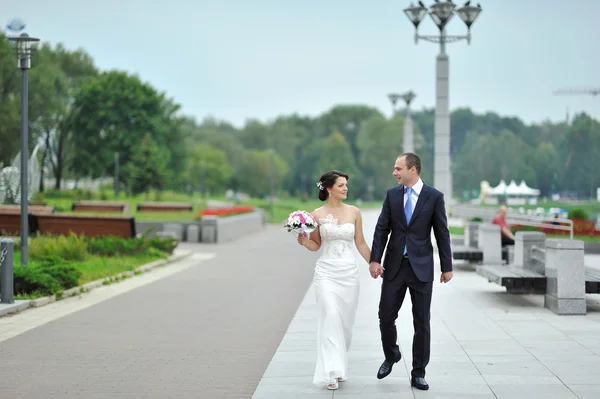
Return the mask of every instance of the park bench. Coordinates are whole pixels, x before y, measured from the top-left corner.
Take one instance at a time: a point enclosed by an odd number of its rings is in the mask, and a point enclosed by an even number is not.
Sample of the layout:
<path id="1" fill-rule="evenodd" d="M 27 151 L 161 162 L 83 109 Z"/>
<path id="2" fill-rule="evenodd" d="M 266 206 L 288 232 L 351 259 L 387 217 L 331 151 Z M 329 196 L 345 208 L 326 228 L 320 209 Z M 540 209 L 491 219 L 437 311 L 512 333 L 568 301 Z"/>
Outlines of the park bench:
<path id="1" fill-rule="evenodd" d="M 193 203 L 177 202 L 145 202 L 137 205 L 137 212 L 183 212 L 187 211 L 191 212 L 193 209 Z"/>
<path id="2" fill-rule="evenodd" d="M 492 265 L 482 265 L 477 267 L 477 273 L 488 279 L 488 281 L 506 287 L 508 293 L 529 294 L 545 294 L 545 307 L 558 314 L 586 314 L 585 294 L 600 294 L 600 271 L 584 266 L 584 246 L 582 240 L 558 239 L 546 239 L 545 234 L 540 232 L 517 232 L 515 247 L 515 264 L 510 266 Z"/>
<path id="3" fill-rule="evenodd" d="M 20 223 L 21 217 L 21 209 L 20 205 L 0 205 L 0 235 L 6 235 L 10 236 L 15 235 L 19 235 L 21 231 Z M 36 231 L 35 224 L 35 215 L 42 214 L 51 214 L 55 211 L 53 207 L 41 206 L 28 206 L 28 229 L 30 234 Z"/>
<path id="4" fill-rule="evenodd" d="M 129 210 L 129 202 L 103 201 L 80 201 L 72 204 L 72 211 L 77 212 L 77 211 L 94 212 L 124 212 Z"/>
<path id="5" fill-rule="evenodd" d="M 47 214 L 35 215 L 37 231 L 41 234 L 64 235 L 68 235 L 72 233 L 91 237 L 98 236 L 116 236 L 126 238 L 132 238 L 136 236 L 135 221 L 133 217 L 119 216 L 95 216 L 89 215 Z"/>
<path id="6" fill-rule="evenodd" d="M 55 212 L 55 208 L 50 206 L 36 205 L 28 205 L 27 209 L 28 213 L 33 214 L 50 214 Z M 15 214 L 20 215 L 21 211 L 21 205 L 14 205 L 0 205 L 0 215 L 7 214 Z"/>
<path id="7" fill-rule="evenodd" d="M 452 250 L 453 259 L 460 260 L 466 260 L 470 262 L 480 262 L 484 261 L 488 264 L 493 264 L 505 262 L 510 264 L 512 246 L 501 247 L 501 235 L 499 226 L 493 224 L 472 222 L 465 225 L 463 245 L 454 246 Z"/>

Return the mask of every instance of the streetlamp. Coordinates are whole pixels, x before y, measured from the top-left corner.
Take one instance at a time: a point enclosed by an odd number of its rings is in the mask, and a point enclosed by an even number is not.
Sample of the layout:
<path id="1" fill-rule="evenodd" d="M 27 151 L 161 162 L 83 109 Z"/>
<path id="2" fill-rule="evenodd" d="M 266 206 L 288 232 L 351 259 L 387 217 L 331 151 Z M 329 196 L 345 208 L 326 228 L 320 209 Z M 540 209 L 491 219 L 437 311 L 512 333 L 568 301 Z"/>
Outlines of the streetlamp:
<path id="1" fill-rule="evenodd" d="M 428 10 L 421 0 L 417 6 L 412 4 L 403 11 L 415 27 L 415 44 L 420 39 L 440 44 L 440 51 L 436 60 L 436 105 L 434 135 L 435 139 L 434 148 L 434 186 L 444 194 L 447 204 L 452 202 L 452 181 L 450 159 L 450 125 L 449 102 L 449 74 L 448 57 L 446 53 L 446 44 L 466 39 L 470 45 L 471 35 L 470 29 L 482 10 L 480 4 L 472 6 L 470 1 L 465 2 L 463 6 L 457 9 L 455 4 L 451 1 L 436 1 Z M 446 26 L 455 13 L 467 25 L 467 35 L 455 36 L 446 34 Z M 418 27 L 427 12 L 433 21 L 439 29 L 441 35 L 418 35 Z"/>
<path id="2" fill-rule="evenodd" d="M 404 122 L 403 147 L 403 152 L 414 152 L 414 144 L 413 127 L 412 120 L 410 114 L 410 104 L 416 95 L 412 90 L 408 92 L 403 94 L 393 93 L 388 94 L 388 98 L 389 98 L 392 104 L 393 112 L 393 116 L 397 113 L 396 108 L 396 104 L 399 99 L 403 99 L 406 104 L 406 116 Z"/>
<path id="3" fill-rule="evenodd" d="M 388 96 L 389 99 L 392 104 L 392 117 L 394 117 L 397 111 L 396 110 L 396 105 L 397 101 L 401 98 L 401 95 L 397 93 L 392 93 L 388 94 Z"/>
<path id="4" fill-rule="evenodd" d="M 402 97 L 406 104 L 406 116 L 404 122 L 403 148 L 403 152 L 414 152 L 414 144 L 413 125 L 411 117 L 410 108 L 411 101 L 417 96 L 412 90 L 402 95 Z"/>
<path id="5" fill-rule="evenodd" d="M 21 80 L 21 167 L 20 182 L 21 186 L 20 190 L 21 194 L 21 264 L 25 267 L 28 263 L 28 161 L 28 69 L 31 68 L 31 56 L 39 39 L 30 37 L 24 32 L 20 36 L 8 37 L 15 50 L 17 57 L 17 67 L 22 71 Z M 14 21 L 8 26 L 10 30 L 15 30 L 11 25 Z M 21 23 L 20 29 L 24 29 L 24 24 Z"/>
<path id="6" fill-rule="evenodd" d="M 273 148 L 269 148 L 270 162 L 270 211 L 272 219 L 274 216 L 274 200 L 275 192 L 274 194 L 275 188 L 275 171 L 274 158 L 275 152 Z"/>

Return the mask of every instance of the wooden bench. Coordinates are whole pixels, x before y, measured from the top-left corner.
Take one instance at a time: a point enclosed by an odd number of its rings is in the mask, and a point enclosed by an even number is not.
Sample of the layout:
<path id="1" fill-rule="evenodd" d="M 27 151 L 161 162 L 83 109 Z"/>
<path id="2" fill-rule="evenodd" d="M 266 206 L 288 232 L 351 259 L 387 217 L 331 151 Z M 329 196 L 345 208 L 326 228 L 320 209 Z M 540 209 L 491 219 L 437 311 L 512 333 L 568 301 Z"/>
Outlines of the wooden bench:
<path id="1" fill-rule="evenodd" d="M 585 292 L 588 294 L 600 294 L 600 270 L 591 268 L 586 266 L 585 277 Z"/>
<path id="2" fill-rule="evenodd" d="M 91 237 L 98 236 L 116 236 L 126 238 L 132 238 L 136 236 L 135 220 L 133 217 L 119 216 L 99 216 L 57 214 L 53 215 L 35 215 L 36 220 L 37 230 L 40 234 L 68 235 L 72 232 L 78 235 L 82 235 Z"/>
<path id="3" fill-rule="evenodd" d="M 124 212 L 129 210 L 129 203 L 125 202 L 99 201 L 80 201 L 72 204 L 72 211 L 77 212 L 77 211 L 92 212 Z"/>
<path id="4" fill-rule="evenodd" d="M 193 209 L 193 203 L 177 202 L 145 202 L 137 205 L 137 211 L 140 212 L 191 212 Z"/>
<path id="5" fill-rule="evenodd" d="M 506 287 L 508 293 L 529 294 L 545 294 L 547 286 L 547 276 L 527 270 L 520 266 L 482 266 L 477 269 L 478 274 L 487 277 L 488 281 Z M 585 294 L 600 294 L 600 270 L 587 267 L 585 269 Z"/>
<path id="6" fill-rule="evenodd" d="M 484 277 L 490 282 L 506 287 L 508 293 L 531 294 L 544 294 L 544 306 L 557 314 L 586 314 L 586 301 L 585 294 L 600 294 L 600 270 L 585 266 L 584 246 L 582 240 L 558 239 L 545 240 L 545 234 L 537 232 L 517 232 L 516 236 L 515 257 L 515 266 L 489 265 L 477 266 L 477 273 Z"/>
<path id="7" fill-rule="evenodd" d="M 18 213 L 0 213 L 0 236 L 16 236 L 20 235 L 21 231 L 20 220 L 21 222 L 21 215 Z M 35 224 L 33 219 L 33 215 L 29 214 L 28 225 L 29 233 L 35 232 Z"/>
<path id="8" fill-rule="evenodd" d="M 29 214 L 50 214 L 55 212 L 55 208 L 50 206 L 32 205 L 28 205 L 27 210 Z M 0 205 L 0 215 L 7 214 L 13 214 L 20 215 L 21 211 L 21 205 Z"/>

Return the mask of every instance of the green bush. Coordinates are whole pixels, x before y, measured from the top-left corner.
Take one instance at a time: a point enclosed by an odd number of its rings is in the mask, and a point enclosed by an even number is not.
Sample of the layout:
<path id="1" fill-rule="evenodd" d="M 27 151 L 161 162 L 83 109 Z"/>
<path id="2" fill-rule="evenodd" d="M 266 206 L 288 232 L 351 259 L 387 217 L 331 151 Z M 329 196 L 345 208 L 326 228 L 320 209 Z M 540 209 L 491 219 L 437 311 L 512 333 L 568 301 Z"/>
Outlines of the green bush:
<path id="1" fill-rule="evenodd" d="M 571 219 L 575 219 L 588 220 L 589 216 L 585 210 L 578 208 L 574 208 L 569 211 L 568 218 Z"/>
<path id="2" fill-rule="evenodd" d="M 51 258 L 61 258 L 67 261 L 81 261 L 85 260 L 87 253 L 87 243 L 85 239 L 74 234 L 67 236 L 39 236 L 32 240 L 29 246 L 29 253 L 32 260 L 45 260 Z"/>
<path id="3" fill-rule="evenodd" d="M 89 253 L 104 256 L 131 255 L 146 253 L 150 249 L 154 249 L 171 255 L 178 243 L 177 239 L 157 237 L 147 238 L 145 235 L 140 237 L 126 239 L 119 237 L 98 237 L 88 238 L 87 248 Z"/>
<path id="4" fill-rule="evenodd" d="M 56 264 L 52 261 L 38 264 L 32 264 L 28 266 L 17 265 L 14 270 L 14 288 L 15 294 L 26 294 L 34 292 L 38 292 L 44 295 L 55 295 L 61 293 L 64 289 L 68 289 L 77 286 L 81 273 L 74 265 L 66 263 Z"/>

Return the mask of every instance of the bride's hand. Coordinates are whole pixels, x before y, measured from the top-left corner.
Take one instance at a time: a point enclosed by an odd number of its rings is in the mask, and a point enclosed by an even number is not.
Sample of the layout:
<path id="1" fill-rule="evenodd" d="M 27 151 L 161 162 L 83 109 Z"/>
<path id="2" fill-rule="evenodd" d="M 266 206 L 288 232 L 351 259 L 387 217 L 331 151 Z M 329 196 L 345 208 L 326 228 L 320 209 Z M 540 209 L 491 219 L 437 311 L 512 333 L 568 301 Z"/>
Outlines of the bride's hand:
<path id="1" fill-rule="evenodd" d="M 299 244 L 304 246 L 307 243 L 308 239 L 308 235 L 305 233 L 299 233 L 297 239 Z"/>

